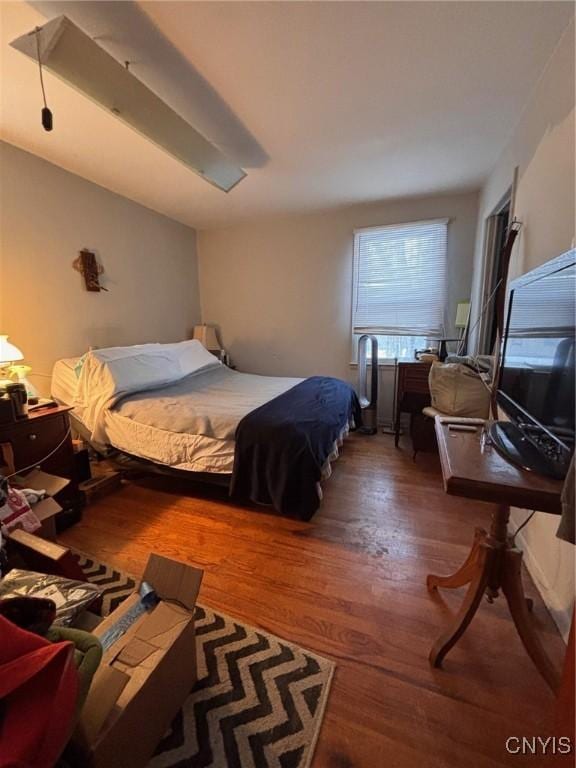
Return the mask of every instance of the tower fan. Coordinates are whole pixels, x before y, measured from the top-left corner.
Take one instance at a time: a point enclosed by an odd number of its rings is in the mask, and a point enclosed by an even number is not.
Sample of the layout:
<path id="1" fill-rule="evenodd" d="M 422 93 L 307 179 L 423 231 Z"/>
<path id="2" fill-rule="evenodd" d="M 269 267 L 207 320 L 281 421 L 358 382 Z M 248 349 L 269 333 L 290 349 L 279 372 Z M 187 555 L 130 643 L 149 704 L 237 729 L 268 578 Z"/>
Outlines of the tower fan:
<path id="1" fill-rule="evenodd" d="M 376 336 L 364 334 L 360 337 L 358 345 L 359 401 L 362 412 L 362 423 L 361 432 L 372 435 L 377 433 L 378 374 L 378 342 Z M 370 362 L 371 368 L 369 376 L 368 369 L 368 345 L 371 346 Z M 368 380 L 370 377 L 370 386 Z"/>

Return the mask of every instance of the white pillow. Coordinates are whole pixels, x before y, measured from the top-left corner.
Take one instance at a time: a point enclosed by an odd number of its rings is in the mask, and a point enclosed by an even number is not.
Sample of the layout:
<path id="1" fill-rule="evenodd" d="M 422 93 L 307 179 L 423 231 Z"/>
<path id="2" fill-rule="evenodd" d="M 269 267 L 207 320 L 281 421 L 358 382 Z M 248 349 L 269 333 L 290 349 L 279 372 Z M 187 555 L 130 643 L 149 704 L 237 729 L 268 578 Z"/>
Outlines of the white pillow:
<path id="1" fill-rule="evenodd" d="M 96 442 L 105 443 L 104 414 L 119 398 L 131 393 L 158 388 L 205 369 L 221 365 L 220 361 L 205 349 L 197 339 L 173 344 L 150 344 L 94 350 L 87 353 L 80 373 L 74 406 L 77 415 L 91 432 L 91 438 Z"/>

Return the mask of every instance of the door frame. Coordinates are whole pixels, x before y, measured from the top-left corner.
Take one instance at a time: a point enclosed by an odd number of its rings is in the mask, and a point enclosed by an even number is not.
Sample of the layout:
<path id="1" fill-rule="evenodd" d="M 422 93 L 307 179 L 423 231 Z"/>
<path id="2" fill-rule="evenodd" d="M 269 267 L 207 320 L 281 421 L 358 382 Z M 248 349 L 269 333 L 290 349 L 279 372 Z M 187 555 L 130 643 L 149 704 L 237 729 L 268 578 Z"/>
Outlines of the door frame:
<path id="1" fill-rule="evenodd" d="M 518 166 L 514 170 L 512 183 L 485 221 L 484 228 L 483 261 L 483 274 L 480 304 L 481 310 L 476 348 L 479 354 L 493 354 L 494 350 L 490 348 L 490 339 L 492 331 L 493 315 L 495 297 L 489 295 L 494 289 L 494 272 L 498 265 L 500 253 L 498 248 L 502 241 L 499 237 L 499 217 L 508 207 L 508 227 L 513 222 L 514 216 L 516 192 L 518 173 Z"/>

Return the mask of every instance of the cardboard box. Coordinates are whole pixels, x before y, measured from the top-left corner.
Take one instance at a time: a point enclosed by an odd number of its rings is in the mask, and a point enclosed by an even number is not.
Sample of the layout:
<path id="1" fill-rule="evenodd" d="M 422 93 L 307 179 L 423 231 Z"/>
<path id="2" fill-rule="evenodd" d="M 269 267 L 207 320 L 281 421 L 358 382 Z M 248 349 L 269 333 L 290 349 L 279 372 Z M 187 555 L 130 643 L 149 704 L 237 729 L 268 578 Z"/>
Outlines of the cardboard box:
<path id="1" fill-rule="evenodd" d="M 80 765 L 93 768 L 144 768 L 197 679 L 194 611 L 203 571 L 152 553 L 142 579 L 153 587 L 161 600 L 151 611 L 139 616 L 126 632 L 107 650 L 95 675 L 73 739 L 76 752 L 81 756 Z M 95 628 L 94 633 L 99 638 L 141 599 L 136 591 Z"/>
<path id="2" fill-rule="evenodd" d="M 42 524 L 41 528 L 35 531 L 35 535 L 51 541 L 56 541 L 56 517 L 63 509 L 54 498 L 57 494 L 69 485 L 71 480 L 47 473 L 39 469 L 35 469 L 25 475 L 15 477 L 11 481 L 16 488 L 28 488 L 39 491 L 44 490 L 48 496 L 30 507 Z"/>
<path id="3" fill-rule="evenodd" d="M 54 542 L 45 539 L 20 529 L 15 529 L 10 532 L 10 560 L 14 566 L 33 571 L 61 576 L 68 579 L 83 581 L 87 580 L 84 573 L 70 550 Z M 94 625 L 87 628 L 90 632 Z"/>

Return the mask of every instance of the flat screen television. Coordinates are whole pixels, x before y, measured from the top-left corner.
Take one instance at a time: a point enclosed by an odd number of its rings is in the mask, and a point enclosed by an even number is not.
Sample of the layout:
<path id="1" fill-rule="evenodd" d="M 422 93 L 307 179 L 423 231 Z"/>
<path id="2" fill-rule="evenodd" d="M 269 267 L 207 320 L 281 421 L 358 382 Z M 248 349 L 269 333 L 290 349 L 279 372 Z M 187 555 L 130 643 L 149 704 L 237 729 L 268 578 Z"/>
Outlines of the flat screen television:
<path id="1" fill-rule="evenodd" d="M 574 249 L 511 283 L 508 301 L 507 321 L 502 346 L 502 355 L 496 401 L 510 420 L 496 422 L 490 430 L 494 444 L 510 459 L 521 467 L 559 479 L 565 476 L 574 450 L 575 430 L 575 331 L 576 253 Z"/>

